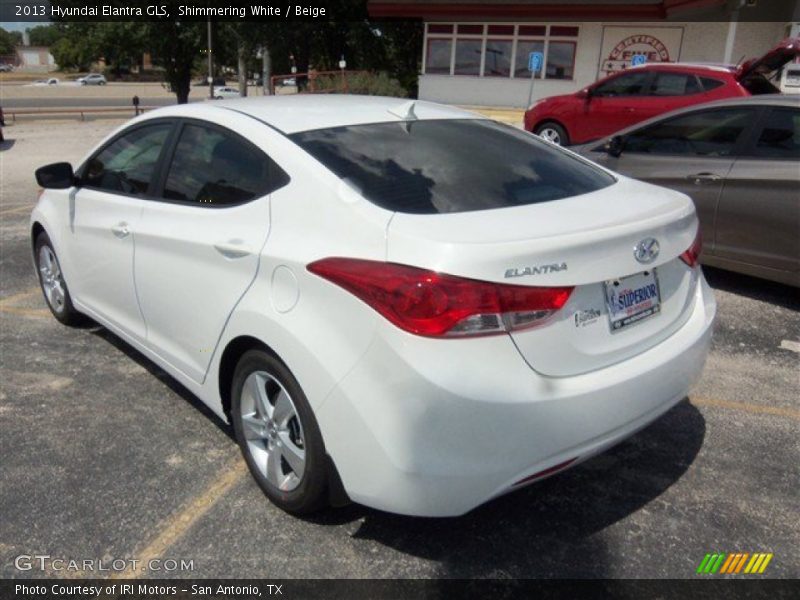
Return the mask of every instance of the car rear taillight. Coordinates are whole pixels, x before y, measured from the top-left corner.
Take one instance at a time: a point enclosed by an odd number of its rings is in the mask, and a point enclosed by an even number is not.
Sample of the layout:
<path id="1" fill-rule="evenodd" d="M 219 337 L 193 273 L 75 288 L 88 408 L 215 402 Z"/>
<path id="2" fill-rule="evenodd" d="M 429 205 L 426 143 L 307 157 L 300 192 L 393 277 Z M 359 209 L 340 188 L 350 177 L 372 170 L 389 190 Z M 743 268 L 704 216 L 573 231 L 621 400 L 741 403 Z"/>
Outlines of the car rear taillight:
<path id="1" fill-rule="evenodd" d="M 433 337 L 460 337 L 503 333 L 533 327 L 565 305 L 572 291 L 573 287 L 533 287 L 498 284 L 468 279 L 399 264 L 357 259 L 332 257 L 320 260 L 307 266 L 309 271 L 334 283 L 355 295 L 401 329 L 419 335 Z"/>
<path id="2" fill-rule="evenodd" d="M 702 249 L 702 236 L 699 227 L 696 236 L 690 247 L 680 255 L 680 259 L 684 261 L 689 267 L 694 267 L 699 263 L 699 259 Z"/>

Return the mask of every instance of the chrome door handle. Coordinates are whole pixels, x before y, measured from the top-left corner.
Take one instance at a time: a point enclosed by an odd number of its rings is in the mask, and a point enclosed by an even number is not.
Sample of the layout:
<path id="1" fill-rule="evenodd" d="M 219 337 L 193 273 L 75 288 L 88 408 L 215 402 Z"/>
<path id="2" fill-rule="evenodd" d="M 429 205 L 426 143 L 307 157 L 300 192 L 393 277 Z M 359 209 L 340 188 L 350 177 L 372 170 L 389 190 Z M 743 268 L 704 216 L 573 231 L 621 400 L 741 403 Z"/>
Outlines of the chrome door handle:
<path id="1" fill-rule="evenodd" d="M 251 254 L 249 250 L 242 246 L 242 242 L 238 240 L 232 240 L 222 243 L 214 244 L 214 249 L 227 258 L 233 259 L 245 257 Z"/>
<path id="2" fill-rule="evenodd" d="M 719 181 L 721 177 L 713 173 L 705 172 L 704 172 L 686 176 L 686 179 L 693 181 L 695 185 L 702 185 Z"/>
<path id="3" fill-rule="evenodd" d="M 126 237 L 130 234 L 130 230 L 128 224 L 123 222 L 115 226 L 111 227 L 111 231 L 116 237 L 121 239 Z"/>

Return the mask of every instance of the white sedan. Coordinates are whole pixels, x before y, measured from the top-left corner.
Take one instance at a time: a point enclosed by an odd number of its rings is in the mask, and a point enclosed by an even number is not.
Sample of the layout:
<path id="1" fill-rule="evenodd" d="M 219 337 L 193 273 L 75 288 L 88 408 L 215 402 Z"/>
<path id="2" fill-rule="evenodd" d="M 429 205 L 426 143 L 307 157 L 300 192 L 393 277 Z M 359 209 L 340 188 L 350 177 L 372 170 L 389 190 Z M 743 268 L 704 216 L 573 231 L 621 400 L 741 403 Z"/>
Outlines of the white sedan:
<path id="1" fill-rule="evenodd" d="M 460 515 L 489 500 L 577 464 L 632 435 L 683 399 L 701 372 L 710 342 L 716 304 L 699 266 L 700 236 L 693 204 L 685 195 L 617 175 L 528 133 L 452 107 L 390 98 L 312 95 L 265 97 L 167 107 L 140 116 L 105 138 L 76 168 L 61 162 L 36 171 L 43 192 L 31 218 L 33 256 L 47 304 L 57 320 L 70 325 L 87 316 L 107 327 L 172 375 L 232 426 L 250 471 L 267 496 L 282 509 L 298 514 L 350 500 L 391 512 L 431 516 Z"/>
<path id="2" fill-rule="evenodd" d="M 214 99 L 222 99 L 239 98 L 241 95 L 238 89 L 236 88 L 224 86 L 214 87 Z"/>

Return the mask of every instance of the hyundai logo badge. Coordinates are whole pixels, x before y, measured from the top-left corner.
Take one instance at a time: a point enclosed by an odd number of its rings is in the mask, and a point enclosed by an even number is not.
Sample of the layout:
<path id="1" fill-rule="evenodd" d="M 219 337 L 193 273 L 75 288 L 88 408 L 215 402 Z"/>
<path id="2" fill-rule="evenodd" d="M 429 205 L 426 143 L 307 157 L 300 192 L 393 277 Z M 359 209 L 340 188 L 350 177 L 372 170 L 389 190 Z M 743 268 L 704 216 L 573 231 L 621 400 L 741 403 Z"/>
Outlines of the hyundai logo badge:
<path id="1" fill-rule="evenodd" d="M 650 264 L 658 257 L 660 249 L 659 242 L 653 238 L 645 238 L 636 244 L 634 248 L 634 256 L 637 261 L 643 264 Z"/>

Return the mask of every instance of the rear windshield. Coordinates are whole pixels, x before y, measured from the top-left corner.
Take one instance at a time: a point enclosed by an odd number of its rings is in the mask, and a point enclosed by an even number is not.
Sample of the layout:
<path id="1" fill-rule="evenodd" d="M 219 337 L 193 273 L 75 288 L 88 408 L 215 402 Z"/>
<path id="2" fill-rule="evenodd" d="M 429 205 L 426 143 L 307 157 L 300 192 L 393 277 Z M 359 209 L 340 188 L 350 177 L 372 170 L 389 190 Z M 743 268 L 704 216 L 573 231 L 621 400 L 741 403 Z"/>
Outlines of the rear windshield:
<path id="1" fill-rule="evenodd" d="M 468 119 L 464 120 L 426 120 L 359 125 L 301 132 L 290 136 L 294 141 L 375 204 L 388 210 L 406 213 L 427 214 L 464 212 L 541 203 L 595 191 L 610 185 L 616 180 L 607 173 L 526 132 L 487 120 Z"/>

